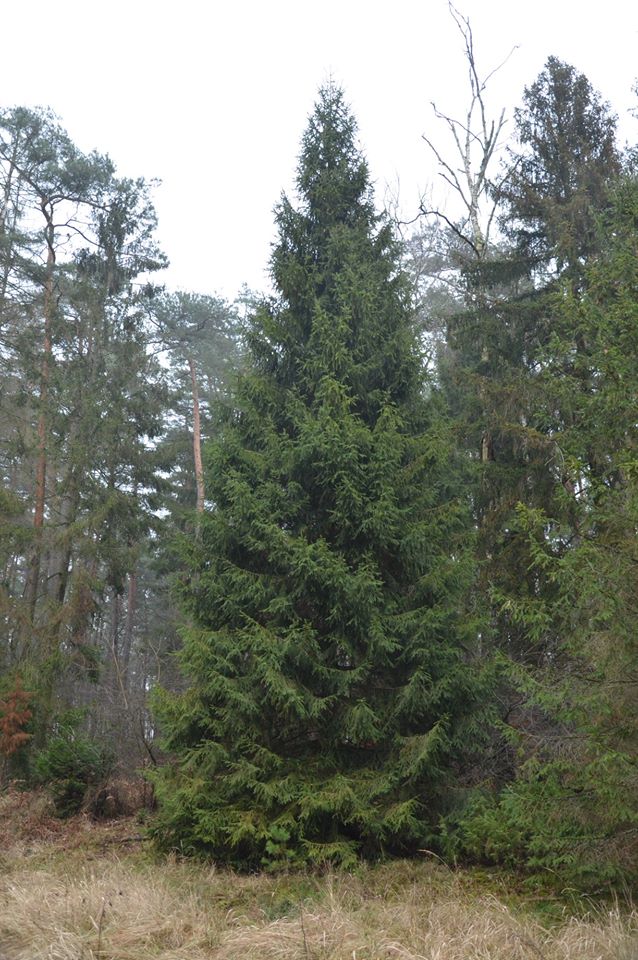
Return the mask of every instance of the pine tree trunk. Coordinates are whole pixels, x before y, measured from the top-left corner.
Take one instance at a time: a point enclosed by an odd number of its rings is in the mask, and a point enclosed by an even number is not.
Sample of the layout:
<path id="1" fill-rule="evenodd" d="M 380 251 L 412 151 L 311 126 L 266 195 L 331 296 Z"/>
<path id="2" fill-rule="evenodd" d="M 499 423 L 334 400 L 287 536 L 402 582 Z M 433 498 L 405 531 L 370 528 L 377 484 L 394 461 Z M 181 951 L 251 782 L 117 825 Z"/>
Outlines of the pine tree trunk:
<path id="1" fill-rule="evenodd" d="M 20 187 L 18 182 L 16 193 L 16 197 L 12 222 L 7 228 L 8 210 L 14 173 L 16 168 L 18 146 L 15 141 L 3 193 L 2 204 L 0 208 L 0 235 L 14 234 L 17 218 L 17 209 L 19 198 Z M 3 253 L 3 261 L 2 278 L 0 282 L 0 310 L 4 304 L 11 266 L 14 241 L 10 238 Z"/>
<path id="2" fill-rule="evenodd" d="M 48 583 L 48 595 L 61 605 L 65 602 L 66 598 L 73 547 L 73 541 L 69 534 L 69 529 L 76 519 L 79 502 L 79 497 L 76 480 L 72 467 L 68 472 L 64 481 L 57 518 L 57 525 L 60 531 L 62 543 L 53 553 L 50 573 Z"/>
<path id="3" fill-rule="evenodd" d="M 194 360 L 190 357 L 188 361 L 191 377 L 193 405 L 193 441 L 197 498 L 196 508 L 198 515 L 204 512 L 205 493 L 203 468 L 201 450 L 201 436 L 200 411 L 197 381 Z"/>
<path id="4" fill-rule="evenodd" d="M 54 305 L 54 270 L 56 259 L 54 244 L 54 235 L 53 212 L 49 202 L 44 198 L 41 203 L 41 208 L 47 224 L 45 233 L 47 246 L 47 256 L 44 289 L 44 333 L 43 352 L 40 375 L 40 407 L 37 431 L 38 439 L 38 457 L 36 469 L 34 519 L 34 546 L 28 572 L 25 590 L 30 622 L 34 621 L 40 575 L 46 494 L 47 462 L 47 436 L 48 430 L 47 415 L 52 349 L 52 328 Z"/>
<path id="5" fill-rule="evenodd" d="M 137 570 L 133 569 L 129 576 L 126 620 L 123 645 L 120 661 L 122 680 L 125 686 L 129 686 L 127 681 L 133 638 L 133 633 L 137 609 Z"/>

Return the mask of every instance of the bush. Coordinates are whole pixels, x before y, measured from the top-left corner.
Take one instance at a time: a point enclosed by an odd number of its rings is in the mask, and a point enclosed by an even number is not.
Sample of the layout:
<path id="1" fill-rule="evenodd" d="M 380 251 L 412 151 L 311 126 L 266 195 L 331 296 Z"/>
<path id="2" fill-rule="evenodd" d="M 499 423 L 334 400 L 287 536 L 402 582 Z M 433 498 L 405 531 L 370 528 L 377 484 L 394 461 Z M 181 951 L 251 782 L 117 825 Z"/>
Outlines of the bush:
<path id="1" fill-rule="evenodd" d="M 24 689 L 20 678 L 16 677 L 0 697 L 0 781 L 4 780 L 5 774 L 21 777 L 27 768 L 25 758 L 25 748 L 31 739 L 32 735 L 27 729 L 32 717 L 30 706 L 32 694 Z"/>
<path id="2" fill-rule="evenodd" d="M 442 844 L 446 858 L 524 870 L 532 879 L 597 893 L 612 887 L 634 887 L 638 878 L 638 819 L 635 766 L 631 767 L 627 758 L 619 754 L 602 753 L 597 757 L 578 757 L 578 761 L 529 759 L 520 769 L 517 778 L 499 794 L 476 793 L 456 816 L 449 816 L 442 822 Z"/>
<path id="3" fill-rule="evenodd" d="M 78 718 L 73 716 L 64 720 L 59 724 L 57 733 L 45 748 L 39 751 L 34 760 L 34 771 L 36 779 L 39 783 L 47 785 L 51 793 L 58 816 L 67 817 L 79 811 L 83 804 L 89 790 L 107 778 L 113 766 L 114 757 L 111 751 L 103 744 L 96 741 L 77 731 Z"/>

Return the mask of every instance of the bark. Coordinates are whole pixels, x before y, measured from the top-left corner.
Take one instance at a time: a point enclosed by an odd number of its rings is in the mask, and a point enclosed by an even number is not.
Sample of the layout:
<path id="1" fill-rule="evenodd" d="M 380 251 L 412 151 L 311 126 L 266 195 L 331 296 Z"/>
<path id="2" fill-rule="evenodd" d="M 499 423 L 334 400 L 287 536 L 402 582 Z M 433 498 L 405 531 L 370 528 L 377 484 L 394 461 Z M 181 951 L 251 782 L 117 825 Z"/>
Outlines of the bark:
<path id="1" fill-rule="evenodd" d="M 44 317 L 44 336 L 40 380 L 39 414 L 37 431 L 38 439 L 38 458 L 36 468 L 34 517 L 33 521 L 34 533 L 34 548 L 28 571 L 25 593 L 31 624 L 34 620 L 40 575 L 46 495 L 48 420 L 48 403 L 52 349 L 52 330 L 54 306 L 54 271 L 56 260 L 54 241 L 53 209 L 47 198 L 42 198 L 40 206 L 46 221 L 45 233 L 47 248 L 43 311 Z"/>
<path id="2" fill-rule="evenodd" d="M 481 461 L 486 462 L 494 460 L 493 440 L 490 432 L 485 432 L 482 437 L 481 442 Z"/>
<path id="3" fill-rule="evenodd" d="M 197 496 L 196 510 L 198 515 L 202 514 L 204 510 L 205 494 L 204 479 L 201 450 L 201 436 L 200 411 L 198 389 L 195 366 L 193 359 L 189 358 L 188 362 L 190 371 L 192 387 L 193 411 L 193 442 Z"/>
<path id="4" fill-rule="evenodd" d="M 12 156 L 9 161 L 9 167 L 6 177 L 0 209 L 0 235 L 5 237 L 7 241 L 3 254 L 2 278 L 0 282 L 0 311 L 5 303 L 7 287 L 11 269 L 14 243 L 13 236 L 17 222 L 20 187 L 19 180 L 16 186 L 16 194 L 14 203 L 13 216 L 9 218 L 9 208 L 14 174 L 17 170 L 16 164 L 18 152 L 18 143 L 14 141 Z"/>
<path id="5" fill-rule="evenodd" d="M 126 619 L 122 651 L 120 660 L 121 666 L 122 681 L 126 687 L 133 640 L 133 635 L 137 604 L 137 570 L 133 569 L 129 576 Z"/>
<path id="6" fill-rule="evenodd" d="M 63 491 L 61 495 L 57 520 L 57 525 L 60 532 L 61 545 L 53 552 L 51 569 L 48 584 L 48 595 L 60 604 L 64 603 L 66 599 L 73 546 L 72 538 L 69 534 L 69 529 L 76 519 L 79 503 L 79 494 L 74 470 L 70 468 L 65 479 Z"/>

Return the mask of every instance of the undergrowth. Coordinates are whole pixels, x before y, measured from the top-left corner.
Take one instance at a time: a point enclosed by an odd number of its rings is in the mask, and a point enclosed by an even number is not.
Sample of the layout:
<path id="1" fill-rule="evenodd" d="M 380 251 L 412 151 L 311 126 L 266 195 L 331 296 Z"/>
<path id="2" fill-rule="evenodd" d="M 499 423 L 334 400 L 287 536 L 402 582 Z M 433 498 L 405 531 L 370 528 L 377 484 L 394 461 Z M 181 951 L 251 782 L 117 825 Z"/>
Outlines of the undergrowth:
<path id="1" fill-rule="evenodd" d="M 158 857 L 147 842 L 137 817 L 97 823 L 86 815 L 56 822 L 41 796 L 15 793 L 0 795 L 0 955 L 21 960 L 233 960 L 499 960 L 638 960 L 638 914 L 628 905 L 581 902 L 578 916 L 557 898 L 532 895 L 510 877 L 500 873 L 453 870 L 424 853 L 422 861 L 398 861 L 341 872 L 238 875 L 210 864 Z"/>

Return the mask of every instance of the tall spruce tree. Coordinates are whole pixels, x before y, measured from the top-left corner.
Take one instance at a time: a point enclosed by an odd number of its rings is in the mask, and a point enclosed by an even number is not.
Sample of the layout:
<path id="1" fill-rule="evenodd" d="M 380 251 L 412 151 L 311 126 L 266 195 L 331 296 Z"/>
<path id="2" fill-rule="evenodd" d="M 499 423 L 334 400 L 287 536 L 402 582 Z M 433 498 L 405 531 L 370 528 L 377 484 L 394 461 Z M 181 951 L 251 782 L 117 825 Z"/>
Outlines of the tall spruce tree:
<path id="1" fill-rule="evenodd" d="M 559 638 L 537 669 L 518 673 L 524 699 L 509 721 L 520 759 L 517 775 L 493 807 L 480 799 L 456 834 L 465 854 L 548 871 L 564 881 L 600 890 L 607 882 L 634 884 L 638 875 L 638 727 L 636 723 L 638 556 L 636 542 L 638 519 L 638 433 L 635 414 L 638 385 L 635 348 L 638 321 L 636 240 L 638 221 L 638 179 L 626 174 L 609 192 L 610 209 L 599 219 L 598 256 L 583 269 L 582 284 L 587 293 L 579 296 L 568 279 L 553 297 L 554 334 L 539 379 L 554 408 L 572 413 L 554 434 L 571 481 L 563 495 L 570 503 L 571 528 L 558 513 L 519 502 L 516 535 L 528 557 L 527 571 L 537 584 L 535 594 L 508 598 L 521 632 Z"/>
<path id="2" fill-rule="evenodd" d="M 494 625 L 506 654 L 526 663 L 538 663 L 561 642 L 553 624 L 532 619 L 539 592 L 552 589 L 532 568 L 526 534 L 519 528 L 516 511 L 519 503 L 542 510 L 557 520 L 557 537 L 566 549 L 574 530 L 578 508 L 574 476 L 561 445 L 561 435 L 570 424 L 572 410 L 556 390 L 549 390 L 544 371 L 553 364 L 556 330 L 561 322 L 555 311 L 566 293 L 578 299 L 584 294 L 587 263 L 601 246 L 596 222 L 606 204 L 609 186 L 618 172 L 619 160 L 615 142 L 615 117 L 584 75 L 551 56 L 539 76 L 524 92 L 523 107 L 516 111 L 516 144 L 510 151 L 510 174 L 500 188 L 501 222 L 511 245 L 488 251 L 486 257 L 465 261 L 466 307 L 448 322 L 448 361 L 444 372 L 462 436 L 474 457 L 481 460 L 481 482 L 475 496 L 484 592 L 492 596 Z M 587 347 L 575 329 L 571 354 L 561 353 L 560 376 L 569 376 L 582 367 L 577 355 Z"/>
<path id="3" fill-rule="evenodd" d="M 459 495 L 460 473 L 433 390 L 424 387 L 407 283 L 398 266 L 399 252 L 388 223 L 375 213 L 367 166 L 356 146 L 356 125 L 338 88 L 324 86 L 303 139 L 297 178 L 298 205 L 284 198 L 277 211 L 279 238 L 271 262 L 279 296 L 256 311 L 250 333 L 252 368 L 240 381 L 234 412 L 228 415 L 218 441 L 207 450 L 207 508 L 182 592 L 190 620 L 181 660 L 191 687 L 181 696 L 160 695 L 158 706 L 167 744 L 176 759 L 158 774 L 161 808 L 156 835 L 164 847 L 206 854 L 244 867 L 295 862 L 340 862 L 433 844 L 439 817 L 464 782 L 463 759 L 480 737 L 476 706 L 482 697 L 480 673 L 471 663 L 477 628 L 462 603 L 472 568 L 466 513 Z"/>
<path id="4" fill-rule="evenodd" d="M 620 172 L 620 160 L 616 142 L 616 117 L 584 74 L 555 57 L 549 57 L 537 80 L 524 91 L 524 105 L 516 111 L 518 148 L 512 152 L 512 170 L 500 192 L 507 205 L 508 233 L 515 239 L 519 254 L 529 270 L 540 271 L 545 280 L 566 272 L 575 276 L 587 257 L 598 252 L 600 238 L 596 226 L 596 214 L 606 206 L 610 180 Z"/>
<path id="5" fill-rule="evenodd" d="M 518 157 L 503 192 L 507 215 L 503 223 L 515 246 L 507 260 L 479 265 L 471 281 L 503 277 L 503 286 L 488 285 L 481 304 L 456 320 L 457 376 L 472 404 L 462 409 L 468 435 L 481 422 L 477 413 L 486 412 L 493 442 L 485 466 L 482 501 L 478 497 L 483 577 L 492 600 L 495 637 L 511 663 L 511 687 L 501 695 L 512 753 L 511 782 L 492 807 L 483 796 L 456 834 L 464 854 L 550 871 L 568 882 L 589 885 L 636 876 L 635 603 L 635 388 L 635 288 L 636 184 L 630 176 L 618 181 L 619 157 L 615 144 L 615 118 L 581 73 L 551 57 L 537 80 L 525 91 L 524 108 L 517 112 Z"/>

